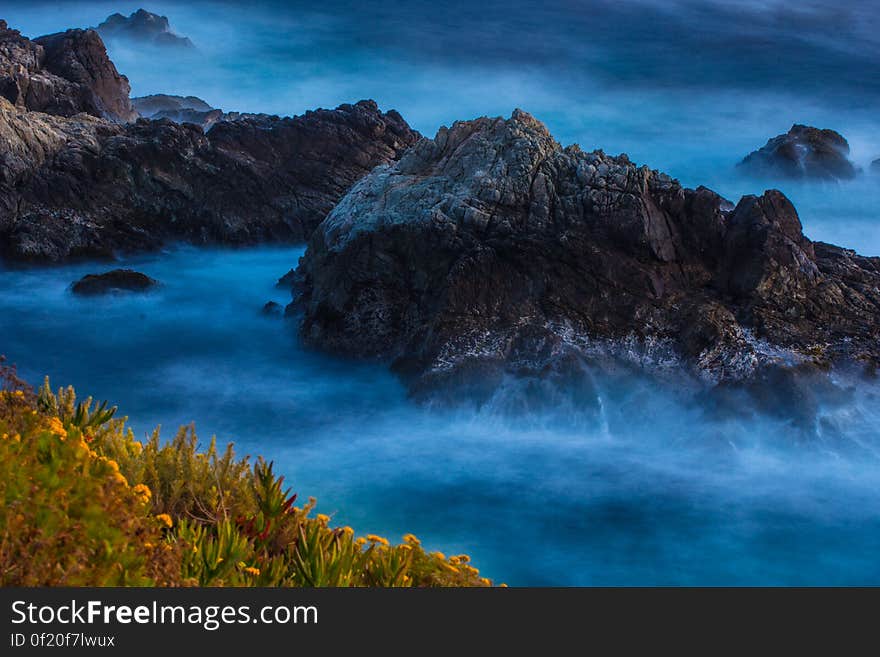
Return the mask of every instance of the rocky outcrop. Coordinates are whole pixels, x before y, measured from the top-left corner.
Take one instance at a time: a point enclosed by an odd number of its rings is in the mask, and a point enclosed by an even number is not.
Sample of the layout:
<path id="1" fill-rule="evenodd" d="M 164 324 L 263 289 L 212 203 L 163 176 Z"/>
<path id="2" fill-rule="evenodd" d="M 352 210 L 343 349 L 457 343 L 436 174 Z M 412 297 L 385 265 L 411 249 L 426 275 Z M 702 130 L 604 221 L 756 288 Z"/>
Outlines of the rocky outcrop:
<path id="1" fill-rule="evenodd" d="M 764 147 L 749 154 L 737 165 L 744 171 L 760 176 L 801 179 L 807 178 L 833 180 L 854 178 L 859 170 L 848 158 L 850 149 L 847 140 L 836 131 L 795 124 L 787 133 L 770 139 Z"/>
<path id="2" fill-rule="evenodd" d="M 88 274 L 72 285 L 72 292 L 79 295 L 86 296 L 100 295 L 118 291 L 141 292 L 151 289 L 158 285 L 158 281 L 140 272 L 128 269 L 116 269 L 100 274 Z"/>
<path id="3" fill-rule="evenodd" d="M 9 29 L 4 21 L 0 21 L 0 95 L 17 108 L 69 117 L 82 112 L 115 121 L 131 121 L 137 116 L 130 104 L 128 80 L 118 72 L 108 57 L 103 42 L 93 30 L 73 30 L 32 40 L 22 37 L 18 31 Z"/>
<path id="4" fill-rule="evenodd" d="M 43 66 L 45 70 L 73 82 L 89 92 L 86 96 L 83 107 L 94 106 L 84 111 L 94 115 L 114 120 L 131 121 L 138 117 L 129 100 L 130 86 L 126 77 L 121 75 L 107 55 L 105 47 L 98 33 L 93 30 L 80 30 L 76 29 L 34 39 L 35 43 L 43 47 L 45 55 Z"/>
<path id="5" fill-rule="evenodd" d="M 193 123 L 199 125 L 207 132 L 215 124 L 220 121 L 254 120 L 263 123 L 275 121 L 280 118 L 276 115 L 270 115 L 261 113 L 225 112 L 221 109 L 213 108 L 203 100 L 193 96 L 178 96 L 162 94 L 133 98 L 132 103 L 142 117 L 156 119 L 166 118 L 177 123 Z"/>
<path id="6" fill-rule="evenodd" d="M 377 165 L 396 159 L 418 136 L 396 112 L 381 113 L 373 101 L 310 112 L 295 118 L 246 119 L 219 124 L 207 135 L 196 125 L 142 119 L 125 126 L 84 115 L 66 118 L 35 112 L 23 112 L 0 98 L 0 248 L 7 257 L 57 261 L 80 255 L 92 256 L 157 247 L 167 240 L 186 240 L 196 243 L 245 243 L 304 240 L 351 185 Z"/>
<path id="7" fill-rule="evenodd" d="M 871 168 L 873 172 L 880 172 L 880 158 L 879 158 L 871 162 Z"/>
<path id="8" fill-rule="evenodd" d="M 123 39 L 137 43 L 168 47 L 190 49 L 195 47 L 189 38 L 175 34 L 172 30 L 167 17 L 154 14 L 143 9 L 139 9 L 127 17 L 119 13 L 113 14 L 95 28 L 105 39 Z"/>
<path id="9" fill-rule="evenodd" d="M 661 369 L 683 364 L 710 382 L 746 379 L 767 368 L 802 363 L 817 367 L 846 358 L 874 362 L 880 357 L 880 260 L 806 239 L 793 205 L 777 190 L 743 198 L 735 207 L 707 188 L 687 189 L 664 174 L 633 164 L 627 157 L 560 147 L 540 122 L 518 110 L 508 120 L 483 118 L 441 129 L 433 140 L 421 140 L 396 164 L 379 167 L 353 187 L 316 230 L 296 272 L 297 296 L 289 312 L 302 312 L 301 332 L 307 343 L 340 354 L 389 359 L 416 391 L 443 382 L 473 382 L 490 389 L 507 373 L 562 376 L 585 361 L 614 365 L 626 361 Z"/>
<path id="10" fill-rule="evenodd" d="M 178 96 L 162 94 L 156 94 L 148 96 L 133 98 L 132 103 L 135 109 L 142 117 L 154 119 L 168 119 L 178 123 L 193 123 L 201 126 L 203 130 L 208 131 L 217 121 L 222 120 L 224 115 L 223 111 L 212 107 L 204 101 L 194 96 Z"/>

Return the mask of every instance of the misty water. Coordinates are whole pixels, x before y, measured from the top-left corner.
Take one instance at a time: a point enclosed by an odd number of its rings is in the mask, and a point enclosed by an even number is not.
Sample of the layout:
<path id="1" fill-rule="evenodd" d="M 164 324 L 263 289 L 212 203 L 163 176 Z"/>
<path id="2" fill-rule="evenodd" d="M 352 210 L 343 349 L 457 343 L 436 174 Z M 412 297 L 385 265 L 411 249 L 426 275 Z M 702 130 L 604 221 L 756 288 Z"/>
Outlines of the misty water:
<path id="1" fill-rule="evenodd" d="M 48 373 L 54 381 L 117 404 L 142 436 L 161 423 L 165 437 L 193 420 L 201 437 L 235 442 L 240 452 L 272 458 L 300 495 L 315 495 L 334 521 L 395 538 L 412 530 L 431 548 L 470 553 L 486 575 L 511 584 L 880 584 L 880 387 L 875 381 L 835 374 L 836 394 L 818 391 L 812 419 L 793 423 L 788 409 L 756 408 L 745 399 L 736 413 L 718 414 L 687 386 L 662 384 L 637 374 L 612 379 L 593 374 L 595 393 L 585 398 L 545 389 L 542 410 L 522 410 L 523 383 L 512 381 L 481 408 L 414 404 L 384 364 L 340 360 L 302 348 L 292 322 L 261 315 L 266 300 L 288 303 L 290 294 L 273 286 L 304 252 L 301 246 L 224 250 L 181 246 L 120 261 L 163 282 L 154 293 L 75 299 L 68 286 L 81 275 L 109 268 L 107 263 L 0 269 L 0 349 L 36 384 Z M 880 99 L 880 13 L 868 2 L 806 2 L 792 8 L 781 2 L 680 2 L 549 2 L 534 10 L 506 3 L 295 3 L 153 2 L 144 8 L 168 15 L 176 31 L 192 38 L 199 50 L 185 57 L 109 43 L 111 55 L 137 95 L 163 92 L 197 95 L 223 109 L 290 114 L 374 97 L 383 109 L 397 108 L 415 128 L 431 136 L 440 125 L 481 115 L 506 115 L 519 106 L 544 121 L 559 141 L 628 156 L 679 178 L 685 185 L 707 185 L 731 199 L 777 186 L 793 199 L 808 236 L 880 256 L 880 176 L 869 172 L 869 162 L 880 155 L 876 108 Z M 845 135 L 864 174 L 849 183 L 805 184 L 743 178 L 734 170 L 737 160 L 796 122 L 833 128 Z M 0 2 L 0 16 L 29 36 L 98 23 L 113 11 L 132 12 L 141 2 Z"/>

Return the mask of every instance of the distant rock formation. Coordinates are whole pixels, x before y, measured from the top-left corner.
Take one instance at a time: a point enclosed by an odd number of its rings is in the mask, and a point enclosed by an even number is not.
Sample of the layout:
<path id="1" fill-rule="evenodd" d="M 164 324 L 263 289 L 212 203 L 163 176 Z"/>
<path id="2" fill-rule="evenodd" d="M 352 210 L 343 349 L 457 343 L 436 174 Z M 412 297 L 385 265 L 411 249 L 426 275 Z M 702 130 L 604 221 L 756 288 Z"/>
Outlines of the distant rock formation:
<path id="1" fill-rule="evenodd" d="M 687 189 L 668 176 L 620 157 L 558 145 L 540 121 L 518 110 L 511 117 L 458 122 L 411 148 L 398 163 L 379 167 L 353 187 L 315 231 L 296 272 L 296 297 L 290 310 L 303 312 L 302 335 L 309 344 L 340 354 L 389 359 L 415 392 L 445 383 L 492 388 L 508 373 L 562 378 L 585 363 L 634 363 L 656 369 L 684 364 L 700 377 L 715 382 L 747 379 L 770 368 L 802 363 L 815 368 L 843 360 L 880 363 L 880 258 L 864 258 L 851 251 L 806 239 L 793 205 L 778 190 L 742 198 L 735 207 L 707 188 Z"/>
<path id="2" fill-rule="evenodd" d="M 756 175 L 781 178 L 807 178 L 831 180 L 850 179 L 857 175 L 858 169 L 848 158 L 850 149 L 847 140 L 836 131 L 795 124 L 787 133 L 770 139 L 764 147 L 749 154 L 737 165 L 742 169 Z"/>
<path id="3" fill-rule="evenodd" d="M 248 243 L 305 240 L 351 185 L 377 165 L 394 160 L 419 137 L 394 110 L 383 114 L 372 100 L 308 113 L 295 118 L 247 119 L 217 124 L 207 136 L 198 126 L 142 119 L 124 126 L 82 114 L 69 118 L 19 110 L 0 98 L 0 223 L 0 251 L 5 257 L 55 261 L 81 255 L 95 256 L 157 247 L 172 238 L 198 243 Z"/>
<path id="4" fill-rule="evenodd" d="M 158 119 L 165 118 L 178 123 L 194 123 L 201 126 L 207 133 L 218 121 L 236 121 L 248 119 L 268 124 L 279 119 L 278 115 L 271 115 L 259 113 L 228 112 L 212 107 L 200 98 L 193 96 L 180 96 L 161 94 L 133 98 L 132 102 L 136 110 L 145 118 Z"/>
<path id="5" fill-rule="evenodd" d="M 17 108 L 69 117 L 82 112 L 115 121 L 131 121 L 137 116 L 129 100 L 130 87 L 127 78 L 119 73 L 108 57 L 100 36 L 92 30 L 74 30 L 29 40 L 0 20 L 0 95 Z"/>
<path id="6" fill-rule="evenodd" d="M 871 163 L 871 167 L 872 171 L 876 172 L 880 172 L 880 158 L 878 158 Z"/>
<path id="7" fill-rule="evenodd" d="M 116 269 L 100 274 L 88 274 L 72 285 L 72 292 L 79 295 L 86 296 L 105 294 L 117 291 L 144 292 L 158 285 L 158 281 L 140 272 L 128 269 Z"/>
<path id="8" fill-rule="evenodd" d="M 119 13 L 113 14 L 95 28 L 105 39 L 122 39 L 145 44 L 178 48 L 193 48 L 194 44 L 189 38 L 175 34 L 172 30 L 167 17 L 154 14 L 143 9 L 139 9 L 127 17 Z"/>
<path id="9" fill-rule="evenodd" d="M 142 117 L 154 119 L 166 118 L 178 123 L 194 123 L 201 126 L 205 131 L 209 130 L 216 122 L 223 119 L 224 111 L 212 107 L 204 101 L 194 96 L 178 96 L 162 94 L 155 94 L 147 96 L 132 98 L 132 103 L 135 109 Z"/>

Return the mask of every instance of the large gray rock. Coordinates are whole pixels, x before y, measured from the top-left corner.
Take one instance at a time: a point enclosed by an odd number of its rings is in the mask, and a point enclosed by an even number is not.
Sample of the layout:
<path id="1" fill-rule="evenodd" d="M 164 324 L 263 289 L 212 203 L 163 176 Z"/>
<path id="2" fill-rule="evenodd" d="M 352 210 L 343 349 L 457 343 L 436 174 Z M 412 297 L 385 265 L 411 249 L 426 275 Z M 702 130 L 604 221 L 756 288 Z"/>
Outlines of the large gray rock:
<path id="1" fill-rule="evenodd" d="M 687 189 L 664 174 L 634 164 L 625 157 L 560 146 L 540 122 L 518 110 L 508 120 L 483 118 L 442 128 L 433 140 L 421 140 L 398 163 L 379 167 L 353 187 L 316 230 L 296 272 L 297 297 L 291 310 L 304 313 L 300 331 L 309 344 L 341 354 L 389 359 L 415 390 L 450 381 L 491 387 L 508 373 L 558 376 L 586 360 L 611 364 L 627 361 L 656 368 L 683 364 L 710 381 L 746 379 L 767 368 L 801 362 L 825 364 L 838 359 L 878 360 L 880 321 L 880 260 L 805 239 L 795 208 L 778 190 L 743 198 L 735 207 L 707 188 Z"/>
<path id="2" fill-rule="evenodd" d="M 743 170 L 756 175 L 781 178 L 808 178 L 832 180 L 854 178 L 859 170 L 848 158 L 850 149 L 847 140 L 836 131 L 795 124 L 787 133 L 770 139 L 765 146 L 747 155 L 738 165 Z"/>

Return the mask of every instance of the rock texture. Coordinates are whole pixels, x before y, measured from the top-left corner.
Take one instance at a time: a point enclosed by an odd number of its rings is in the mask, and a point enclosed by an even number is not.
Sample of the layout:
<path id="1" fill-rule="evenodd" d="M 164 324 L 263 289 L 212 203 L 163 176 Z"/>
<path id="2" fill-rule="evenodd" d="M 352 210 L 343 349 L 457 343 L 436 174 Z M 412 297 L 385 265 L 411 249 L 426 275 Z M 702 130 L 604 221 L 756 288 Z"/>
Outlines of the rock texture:
<path id="1" fill-rule="evenodd" d="M 433 140 L 422 140 L 396 164 L 379 167 L 353 187 L 316 230 L 296 272 L 297 297 L 288 312 L 302 312 L 301 333 L 309 344 L 341 354 L 389 359 L 416 391 L 443 382 L 475 382 L 489 389 L 508 373 L 562 376 L 586 360 L 611 366 L 628 361 L 658 369 L 683 363 L 708 381 L 742 380 L 770 367 L 817 366 L 848 358 L 875 363 L 880 355 L 880 260 L 806 239 L 793 205 L 778 190 L 743 198 L 735 207 L 707 188 L 687 189 L 664 174 L 633 164 L 627 157 L 560 147 L 540 122 L 518 110 L 508 120 L 483 118 L 441 129 Z"/>
<path id="2" fill-rule="evenodd" d="M 102 274 L 88 274 L 72 285 L 72 292 L 79 295 L 87 296 L 105 294 L 117 291 L 144 292 L 158 285 L 158 281 L 140 272 L 128 269 L 116 269 Z"/>
<path id="3" fill-rule="evenodd" d="M 31 40 L 24 37 L 16 30 L 9 29 L 5 21 L 0 20 L 0 95 L 18 108 L 64 116 L 71 116 L 82 112 L 115 121 L 131 121 L 137 116 L 129 100 L 130 87 L 127 79 L 119 73 L 108 57 L 103 42 L 94 30 L 72 30 Z"/>
<path id="4" fill-rule="evenodd" d="M 852 178 L 857 175 L 858 169 L 848 158 L 850 149 L 847 140 L 836 131 L 795 124 L 787 133 L 770 139 L 764 147 L 749 154 L 738 165 L 741 169 L 757 175 L 784 178 L 810 178 L 831 180 Z"/>
<path id="5" fill-rule="evenodd" d="M 81 114 L 71 118 L 23 111 L 0 98 L 0 248 L 6 257 L 57 261 L 80 255 L 106 255 L 120 251 L 154 248 L 169 240 L 186 240 L 196 243 L 244 243 L 305 239 L 352 184 L 376 166 L 395 159 L 419 137 L 396 112 L 381 113 L 372 100 L 308 113 L 294 118 L 247 119 L 219 124 L 207 135 L 196 125 L 142 119 L 125 126 Z"/>
<path id="6" fill-rule="evenodd" d="M 123 39 L 139 43 L 143 43 L 160 46 L 189 49 L 195 46 L 189 38 L 175 34 L 172 30 L 167 17 L 154 14 L 143 9 L 139 9 L 127 17 L 119 13 L 112 14 L 95 29 L 106 39 Z"/>

